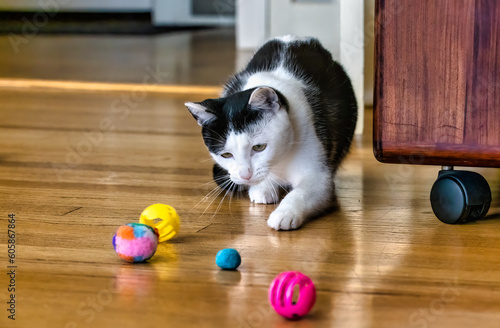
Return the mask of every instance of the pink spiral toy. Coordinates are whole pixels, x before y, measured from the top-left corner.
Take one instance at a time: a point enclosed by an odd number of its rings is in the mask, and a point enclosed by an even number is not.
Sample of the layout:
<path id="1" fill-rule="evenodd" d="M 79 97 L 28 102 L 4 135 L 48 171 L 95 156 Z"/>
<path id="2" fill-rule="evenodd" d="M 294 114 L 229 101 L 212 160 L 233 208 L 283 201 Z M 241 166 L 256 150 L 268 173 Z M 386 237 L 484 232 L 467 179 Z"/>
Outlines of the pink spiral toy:
<path id="1" fill-rule="evenodd" d="M 307 314 L 311 310 L 315 303 L 316 299 L 316 292 L 314 284 L 309 277 L 297 271 L 281 272 L 273 281 L 269 289 L 269 299 L 271 304 L 277 313 L 284 317 L 292 319 L 301 317 Z M 293 303 L 294 285 L 299 285 L 299 293 L 297 301 Z"/>

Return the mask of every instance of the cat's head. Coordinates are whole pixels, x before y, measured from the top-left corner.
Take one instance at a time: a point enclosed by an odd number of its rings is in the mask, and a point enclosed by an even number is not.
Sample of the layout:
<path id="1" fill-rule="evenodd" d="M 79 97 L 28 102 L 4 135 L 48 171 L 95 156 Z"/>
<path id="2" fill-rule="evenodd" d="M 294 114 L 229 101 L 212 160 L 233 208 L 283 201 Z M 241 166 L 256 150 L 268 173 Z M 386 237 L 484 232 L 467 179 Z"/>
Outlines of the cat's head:
<path id="1" fill-rule="evenodd" d="M 232 181 L 240 185 L 254 185 L 266 178 L 271 168 L 278 163 L 289 153 L 293 143 L 293 131 L 289 120 L 287 104 L 283 96 L 273 89 L 268 87 L 260 87 L 239 92 L 227 97 L 215 99 L 208 99 L 198 103 L 189 102 L 185 104 L 202 129 L 204 141 L 211 155 L 218 164 L 229 172 Z"/>

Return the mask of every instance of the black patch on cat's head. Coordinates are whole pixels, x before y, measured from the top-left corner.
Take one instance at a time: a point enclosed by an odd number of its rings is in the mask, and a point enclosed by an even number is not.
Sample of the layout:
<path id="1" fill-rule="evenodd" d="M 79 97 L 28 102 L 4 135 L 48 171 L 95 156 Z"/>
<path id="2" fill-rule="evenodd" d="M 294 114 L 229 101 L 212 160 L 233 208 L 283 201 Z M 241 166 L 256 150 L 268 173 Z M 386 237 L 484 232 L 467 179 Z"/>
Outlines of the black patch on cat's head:
<path id="1" fill-rule="evenodd" d="M 225 145 L 229 132 L 233 131 L 238 132 L 243 132 L 263 117 L 262 111 L 251 109 L 248 105 L 249 98 L 253 90 L 246 90 L 224 98 L 212 99 L 207 99 L 199 104 L 207 107 L 207 112 L 214 114 L 214 118 L 202 125 L 202 134 L 206 145 L 211 153 L 217 153 L 221 152 Z"/>
<path id="2" fill-rule="evenodd" d="M 263 119 L 267 111 L 253 108 L 249 105 L 249 100 L 252 93 L 256 88 L 245 90 L 226 97 L 214 99 L 207 99 L 198 104 L 205 107 L 207 113 L 212 114 L 210 119 L 200 122 L 199 118 L 192 112 L 193 115 L 198 121 L 202 127 L 202 133 L 204 141 L 210 152 L 215 153 L 220 153 L 225 146 L 228 134 L 232 131 L 239 133 L 250 130 L 257 122 Z M 278 95 L 281 106 L 287 107 L 285 99 L 279 92 L 275 91 Z"/>

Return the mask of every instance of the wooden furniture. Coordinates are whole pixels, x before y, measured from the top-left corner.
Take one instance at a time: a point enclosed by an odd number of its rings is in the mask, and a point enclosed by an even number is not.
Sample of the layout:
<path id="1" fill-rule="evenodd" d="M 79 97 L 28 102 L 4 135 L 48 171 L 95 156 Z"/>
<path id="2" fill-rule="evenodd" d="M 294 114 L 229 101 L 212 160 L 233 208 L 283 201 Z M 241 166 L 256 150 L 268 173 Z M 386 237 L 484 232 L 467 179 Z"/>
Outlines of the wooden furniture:
<path id="1" fill-rule="evenodd" d="M 378 0 L 376 6 L 376 74 L 374 124 L 374 154 L 380 162 L 441 165 L 450 169 L 454 166 L 477 166 L 500 167 L 500 2 L 493 0 L 466 0 L 458 2 L 453 0 Z M 479 192 L 488 193 L 483 187 Z M 468 196 L 464 191 L 464 199 Z"/>

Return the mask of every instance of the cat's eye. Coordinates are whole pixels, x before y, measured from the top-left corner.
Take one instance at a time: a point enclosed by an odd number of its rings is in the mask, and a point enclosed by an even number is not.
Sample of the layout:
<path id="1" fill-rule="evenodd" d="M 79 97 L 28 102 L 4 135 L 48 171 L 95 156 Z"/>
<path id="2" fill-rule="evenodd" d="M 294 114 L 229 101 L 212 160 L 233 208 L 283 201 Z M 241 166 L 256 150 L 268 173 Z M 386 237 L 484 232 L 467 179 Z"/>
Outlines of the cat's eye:
<path id="1" fill-rule="evenodd" d="M 231 153 L 227 152 L 220 155 L 224 158 L 230 158 L 234 156 L 231 154 Z"/>
<path id="2" fill-rule="evenodd" d="M 257 144 L 252 147 L 253 150 L 257 152 L 261 152 L 266 149 L 267 145 L 268 144 Z"/>

